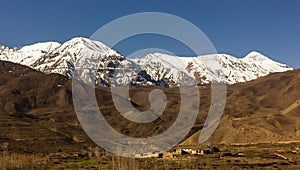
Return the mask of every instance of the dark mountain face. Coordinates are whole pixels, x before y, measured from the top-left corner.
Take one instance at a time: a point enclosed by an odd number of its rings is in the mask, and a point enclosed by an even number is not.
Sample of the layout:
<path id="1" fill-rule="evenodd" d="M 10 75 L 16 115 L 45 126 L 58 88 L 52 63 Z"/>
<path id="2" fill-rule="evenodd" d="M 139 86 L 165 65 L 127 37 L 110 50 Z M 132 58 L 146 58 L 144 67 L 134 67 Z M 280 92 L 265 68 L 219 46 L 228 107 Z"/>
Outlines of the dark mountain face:
<path id="1" fill-rule="evenodd" d="M 17 64 L 0 61 L 0 68 L 0 143 L 8 142 L 8 148 L 13 151 L 32 152 L 56 152 L 61 149 L 65 151 L 78 151 L 90 146 L 96 146 L 87 136 L 82 129 L 78 121 L 73 107 L 72 96 L 72 81 L 63 76 L 56 74 L 45 74 Z M 228 97 L 224 114 L 218 128 L 208 142 L 213 143 L 233 143 L 295 141 L 300 139 L 300 130 L 299 121 L 300 105 L 299 98 L 300 70 L 295 70 L 282 73 L 278 73 L 263 77 L 253 81 L 232 85 L 228 87 Z M 114 106 L 109 88 L 97 87 L 96 92 L 99 108 L 111 126 L 121 133 L 135 137 L 144 137 L 156 135 L 161 133 L 171 126 L 176 119 L 180 106 L 180 93 L 178 88 L 163 88 L 150 86 L 148 87 L 132 87 L 130 90 L 131 103 L 139 110 L 146 110 L 150 108 L 148 97 L 152 89 L 159 88 L 165 92 L 168 100 L 165 112 L 157 119 L 150 123 L 140 124 L 127 120 L 119 114 Z M 200 88 L 201 99 L 199 115 L 193 129 L 184 142 L 187 144 L 195 144 L 197 141 L 197 136 L 205 121 L 210 104 L 210 87 L 204 86 Z"/>

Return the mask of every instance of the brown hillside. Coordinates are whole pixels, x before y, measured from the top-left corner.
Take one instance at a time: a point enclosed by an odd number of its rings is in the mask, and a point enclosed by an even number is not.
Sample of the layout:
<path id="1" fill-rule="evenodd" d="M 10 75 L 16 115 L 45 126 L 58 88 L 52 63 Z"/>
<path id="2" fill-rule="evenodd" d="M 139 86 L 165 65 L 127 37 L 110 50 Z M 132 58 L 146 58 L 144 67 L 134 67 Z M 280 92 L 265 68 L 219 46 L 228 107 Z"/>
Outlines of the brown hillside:
<path id="1" fill-rule="evenodd" d="M 0 83 L 0 150 L 1 148 L 1 143 L 9 143 L 8 148 L 13 151 L 32 152 L 57 152 L 58 150 L 71 151 L 78 151 L 88 147 L 95 145 L 87 136 L 83 131 L 78 121 L 73 107 L 71 81 L 60 75 L 54 74 L 47 75 L 21 65 L 0 61 L 0 72 L 1 76 Z M 300 140 L 299 122 L 300 70 L 296 70 L 283 73 L 273 74 L 250 82 L 237 84 L 228 87 L 228 96 L 224 115 L 219 126 L 208 142 L 212 143 L 275 142 Z M 125 119 L 120 115 L 114 107 L 109 88 L 98 87 L 96 91 L 96 94 L 101 111 L 109 123 L 118 131 L 130 136 L 137 137 L 145 137 L 159 134 L 166 130 L 176 119 L 180 104 L 180 94 L 178 88 L 169 88 L 163 89 L 168 99 L 167 108 L 164 113 L 156 120 L 150 123 L 140 124 Z M 201 109 L 197 120 L 188 138 L 182 144 L 196 144 L 200 130 L 204 123 L 210 103 L 210 87 L 200 87 L 201 99 Z M 131 99 L 134 106 L 141 110 L 149 110 L 148 93 L 156 87 L 133 87 L 130 91 Z"/>
<path id="2" fill-rule="evenodd" d="M 300 69 L 281 73 L 277 73 L 248 82 L 234 85 L 228 87 L 228 94 L 225 111 L 223 117 L 219 126 L 213 135 L 209 140 L 208 143 L 264 143 L 277 142 L 300 141 L 300 104 L 299 100 L 300 92 L 299 88 L 300 82 Z M 196 144 L 200 133 L 198 132 L 188 139 L 182 144 Z"/>

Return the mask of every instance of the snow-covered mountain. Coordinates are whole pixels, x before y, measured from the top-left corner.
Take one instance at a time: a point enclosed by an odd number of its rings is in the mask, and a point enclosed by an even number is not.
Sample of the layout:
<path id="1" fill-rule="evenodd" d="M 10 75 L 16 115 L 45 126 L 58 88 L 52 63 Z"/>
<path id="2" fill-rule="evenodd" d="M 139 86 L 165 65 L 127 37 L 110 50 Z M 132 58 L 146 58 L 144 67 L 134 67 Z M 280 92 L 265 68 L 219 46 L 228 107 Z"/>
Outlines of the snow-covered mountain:
<path id="1" fill-rule="evenodd" d="M 80 78 L 86 81 L 91 81 L 95 83 L 100 84 L 107 86 L 111 83 L 110 74 L 111 76 L 115 69 L 120 67 L 124 68 L 128 66 L 132 65 L 132 62 L 127 60 L 126 58 L 115 51 L 111 49 L 102 43 L 97 41 L 93 41 L 85 38 L 74 38 L 68 41 L 41 57 L 32 64 L 30 66 L 41 71 L 48 73 L 58 73 L 70 77 L 74 77 L 75 66 Z M 117 79 L 118 83 L 127 83 L 131 80 L 126 80 L 133 75 L 131 75 L 128 72 L 123 75 L 114 75 L 117 76 L 122 77 L 122 79 Z"/>
<path id="2" fill-rule="evenodd" d="M 215 54 L 202 56 L 192 57 L 185 57 L 171 56 L 166 54 L 162 54 L 158 53 L 150 54 L 140 59 L 133 59 L 137 64 L 156 80 L 161 79 L 167 79 L 175 84 L 180 84 L 184 78 L 189 77 L 196 78 L 198 84 L 206 84 L 212 81 L 222 82 L 226 82 L 227 84 L 231 84 L 248 81 L 276 72 L 282 72 L 287 71 L 293 69 L 286 65 L 273 61 L 265 56 L 257 52 L 250 52 L 246 57 L 241 59 L 225 54 Z"/>
<path id="3" fill-rule="evenodd" d="M 274 61 L 263 55 L 257 52 L 254 51 L 250 53 L 241 60 L 250 64 L 254 67 L 259 67 L 257 68 L 264 72 L 264 74 L 268 74 L 271 72 L 283 72 L 287 70 L 290 70 L 291 68 L 284 64 L 279 63 Z"/>
<path id="4" fill-rule="evenodd" d="M 157 53 L 147 55 L 140 59 L 128 59 L 109 47 L 100 42 L 92 40 L 86 38 L 78 37 L 61 44 L 54 42 L 46 42 L 25 46 L 19 50 L 10 49 L 0 44 L 0 60 L 4 60 L 13 62 L 28 66 L 46 73 L 58 73 L 70 77 L 77 76 L 86 81 L 105 86 L 117 86 L 121 84 L 142 85 L 156 85 L 165 87 L 185 84 L 195 78 L 198 84 L 207 84 L 212 81 L 223 82 L 230 84 L 252 80 L 269 74 L 275 72 L 281 72 L 293 69 L 286 65 L 276 62 L 257 52 L 251 52 L 245 57 L 240 59 L 226 54 L 217 54 L 193 57 L 180 57 Z"/>
<path id="5" fill-rule="evenodd" d="M 4 46 L 0 47 L 0 60 L 4 60 L 13 62 L 28 66 L 37 70 L 47 73 L 56 73 L 64 75 L 68 77 L 73 77 L 76 69 L 79 78 L 87 82 L 91 82 L 105 86 L 109 86 L 113 83 L 117 85 L 120 84 L 128 84 L 132 81 L 132 77 L 136 77 L 137 73 L 132 70 L 137 66 L 132 61 L 128 60 L 123 56 L 100 42 L 87 39 L 88 38 L 77 37 L 79 38 L 74 38 L 62 44 L 51 42 L 39 43 L 23 47 L 19 50 L 10 49 Z"/>
<path id="6" fill-rule="evenodd" d="M 8 47 L 2 46 L 0 48 L 0 59 L 3 60 L 11 61 L 17 63 L 29 66 L 31 65 L 37 60 L 44 55 L 58 47 L 60 44 L 56 42 L 44 42 L 42 43 L 38 43 L 31 45 L 25 46 L 19 50 L 13 49 L 9 49 Z"/>

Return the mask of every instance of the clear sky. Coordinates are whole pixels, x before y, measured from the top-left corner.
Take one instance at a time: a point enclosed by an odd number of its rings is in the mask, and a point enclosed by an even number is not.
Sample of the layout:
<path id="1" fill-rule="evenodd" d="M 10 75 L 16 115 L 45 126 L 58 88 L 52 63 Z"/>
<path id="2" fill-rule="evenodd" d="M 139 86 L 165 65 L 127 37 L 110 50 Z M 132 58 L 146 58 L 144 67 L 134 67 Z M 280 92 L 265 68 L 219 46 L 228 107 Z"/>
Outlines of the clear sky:
<path id="1" fill-rule="evenodd" d="M 139 12 L 160 12 L 169 13 L 184 18 L 199 27 L 208 37 L 212 42 L 219 53 L 226 53 L 231 54 L 237 57 L 242 57 L 253 50 L 258 51 L 275 60 L 289 65 L 296 68 L 300 68 L 300 55 L 299 51 L 300 47 L 300 0 L 179 0 L 150 0 L 146 1 L 122 0 L 117 1 L 113 0 L 89 0 L 85 1 L 73 0 L 2 0 L 0 3 L 0 43 L 12 47 L 20 47 L 27 44 L 50 40 L 59 42 L 63 42 L 77 36 L 90 37 L 94 32 L 107 23 L 122 16 Z M 117 45 L 115 49 L 124 55 L 128 55 L 135 51 L 145 48 L 159 48 L 168 50 L 179 55 L 191 55 L 190 51 L 177 41 L 164 37 L 151 35 L 133 37 Z"/>

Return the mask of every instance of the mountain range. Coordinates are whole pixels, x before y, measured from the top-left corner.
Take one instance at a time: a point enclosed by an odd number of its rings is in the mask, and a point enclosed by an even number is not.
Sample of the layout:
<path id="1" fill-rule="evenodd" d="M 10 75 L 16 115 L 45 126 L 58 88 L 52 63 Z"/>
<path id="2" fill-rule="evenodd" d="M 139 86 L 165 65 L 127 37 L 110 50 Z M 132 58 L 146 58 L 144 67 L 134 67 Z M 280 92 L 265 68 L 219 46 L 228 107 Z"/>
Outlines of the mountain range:
<path id="1" fill-rule="evenodd" d="M 299 169 L 300 120 L 299 116 L 300 108 L 299 92 L 300 76 L 300 69 L 295 70 L 283 64 L 276 62 L 257 52 L 252 52 L 243 58 L 238 58 L 225 54 L 216 54 L 193 57 L 182 57 L 156 53 L 147 55 L 138 59 L 128 59 L 100 42 L 94 41 L 84 38 L 75 38 L 63 44 L 53 42 L 39 43 L 16 49 L 0 46 L 0 149 L 3 167 L 5 162 L 11 162 L 6 153 L 16 153 L 28 155 L 35 154 L 49 159 L 49 166 L 56 165 L 63 169 L 74 166 L 69 164 L 70 160 L 78 161 L 78 167 L 82 167 L 82 160 L 87 160 L 90 169 L 90 158 L 92 154 L 102 157 L 97 163 L 109 160 L 114 161 L 113 155 L 105 151 L 94 143 L 85 132 L 80 123 L 76 113 L 73 97 L 73 81 L 69 78 L 78 78 L 100 85 L 95 87 L 95 94 L 99 110 L 109 125 L 119 133 L 136 138 L 146 138 L 162 134 L 172 126 L 178 117 L 182 105 L 181 92 L 178 86 L 182 85 L 182 80 L 187 81 L 195 78 L 199 86 L 200 106 L 194 125 L 188 134 L 175 148 L 219 148 L 221 152 L 196 156 L 200 159 L 194 160 L 198 165 L 201 159 L 206 163 L 213 162 L 214 166 L 223 169 L 225 164 L 230 168 L 237 164 L 243 168 L 258 169 L 255 167 L 272 167 L 272 169 Z M 151 90 L 160 90 L 164 92 L 167 101 L 164 112 L 151 122 L 141 123 L 131 121 L 120 114 L 112 97 L 116 93 L 107 87 L 126 83 L 134 87 L 129 87 L 129 95 L 130 103 L 139 111 L 151 110 Z M 216 129 L 206 142 L 199 144 L 199 136 L 206 125 L 205 121 L 212 106 L 211 99 L 213 99 L 211 81 L 222 81 L 227 83 L 226 103 L 222 117 Z M 117 144 L 126 146 L 133 145 L 120 140 Z M 78 90 L 78 95 L 85 95 L 84 90 Z M 190 163 L 191 154 L 184 158 Z M 209 122 L 216 122 L 219 118 L 214 118 Z M 20 157 L 25 162 L 33 162 Z M 116 166 L 112 166 L 106 169 L 112 169 Z M 92 109 L 87 105 L 86 110 Z M 154 147 L 145 145 L 140 147 Z M 129 165 L 129 170 L 134 166 Z M 175 161 L 179 159 L 169 158 Z M 157 159 L 159 165 L 161 160 Z M 17 161 L 21 160 L 16 156 Z"/>
<path id="2" fill-rule="evenodd" d="M 0 60 L 0 142 L 8 142 L 10 151 L 33 153 L 41 153 L 56 152 L 60 150 L 67 151 L 79 151 L 90 146 L 95 146 L 82 129 L 75 113 L 72 97 L 72 81 L 64 76 L 57 74 L 45 74 L 25 66 Z M 300 141 L 300 121 L 299 117 L 300 107 L 299 97 L 300 69 L 279 73 L 275 73 L 247 82 L 228 85 L 225 109 L 219 126 L 207 142 L 208 144 L 263 143 Z M 164 113 L 153 122 L 145 123 L 137 123 L 124 118 L 117 110 L 112 99 L 112 93 L 109 88 L 97 86 L 95 92 L 99 107 L 104 117 L 114 129 L 123 134 L 137 138 L 157 135 L 162 133 L 172 125 L 176 119 L 180 109 L 180 88 L 164 88 L 152 86 L 147 87 L 139 86 L 130 88 L 130 96 L 132 104 L 139 110 L 144 111 L 149 109 L 150 105 L 148 96 L 151 91 L 158 88 L 164 91 L 168 101 Z M 198 89 L 201 95 L 199 114 L 190 133 L 181 144 L 186 145 L 197 145 L 199 136 L 210 108 L 211 92 L 210 86 L 204 86 Z"/>
<path id="3" fill-rule="evenodd" d="M 46 73 L 57 73 L 66 76 L 70 78 L 74 77 L 106 87 L 124 85 L 138 85 L 142 86 L 153 85 L 165 87 L 174 87 L 179 86 L 192 79 L 196 81 L 198 85 L 203 85 L 211 83 L 212 81 L 221 82 L 232 84 L 253 80 L 271 73 L 288 71 L 294 69 L 290 67 L 272 60 L 260 53 L 253 51 L 243 58 L 239 58 L 226 54 L 214 54 L 192 57 L 181 57 L 158 53 L 149 54 L 139 59 L 130 59 L 125 57 L 116 51 L 110 48 L 101 42 L 81 37 L 76 37 L 62 44 L 55 42 L 48 42 L 38 43 L 26 46 L 19 49 L 9 48 L 4 45 L 0 46 L 0 60 L 9 61 L 30 67 L 36 70 Z"/>

